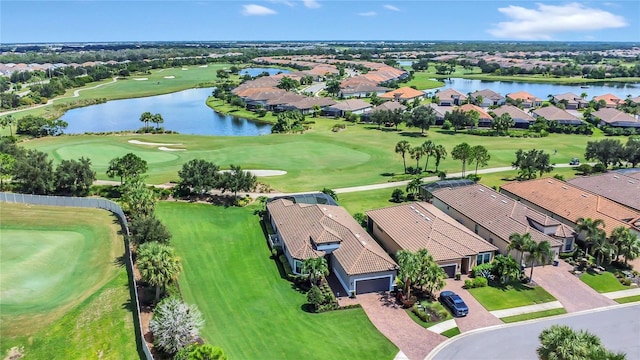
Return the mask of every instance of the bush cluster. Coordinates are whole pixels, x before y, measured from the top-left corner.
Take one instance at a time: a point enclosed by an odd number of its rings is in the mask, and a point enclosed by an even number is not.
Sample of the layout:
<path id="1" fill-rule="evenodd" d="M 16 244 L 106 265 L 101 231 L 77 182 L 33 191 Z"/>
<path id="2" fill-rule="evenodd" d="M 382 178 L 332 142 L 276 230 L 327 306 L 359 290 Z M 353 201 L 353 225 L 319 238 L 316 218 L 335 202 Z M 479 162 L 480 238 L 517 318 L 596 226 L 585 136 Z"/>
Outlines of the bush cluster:
<path id="1" fill-rule="evenodd" d="M 465 288 L 469 289 L 482 287 L 486 287 L 488 284 L 488 279 L 483 277 L 478 276 L 472 279 L 469 279 L 465 280 Z"/>

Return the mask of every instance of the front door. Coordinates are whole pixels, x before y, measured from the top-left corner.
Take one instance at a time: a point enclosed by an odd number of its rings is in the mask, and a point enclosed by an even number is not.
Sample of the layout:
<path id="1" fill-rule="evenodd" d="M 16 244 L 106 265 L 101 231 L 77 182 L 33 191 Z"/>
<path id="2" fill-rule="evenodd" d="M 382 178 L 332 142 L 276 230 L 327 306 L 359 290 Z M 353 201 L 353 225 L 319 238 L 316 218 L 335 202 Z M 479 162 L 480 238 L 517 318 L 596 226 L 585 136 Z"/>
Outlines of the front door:
<path id="1" fill-rule="evenodd" d="M 466 274 L 468 273 L 470 258 L 468 257 L 466 257 L 461 259 L 461 272 L 462 274 Z"/>

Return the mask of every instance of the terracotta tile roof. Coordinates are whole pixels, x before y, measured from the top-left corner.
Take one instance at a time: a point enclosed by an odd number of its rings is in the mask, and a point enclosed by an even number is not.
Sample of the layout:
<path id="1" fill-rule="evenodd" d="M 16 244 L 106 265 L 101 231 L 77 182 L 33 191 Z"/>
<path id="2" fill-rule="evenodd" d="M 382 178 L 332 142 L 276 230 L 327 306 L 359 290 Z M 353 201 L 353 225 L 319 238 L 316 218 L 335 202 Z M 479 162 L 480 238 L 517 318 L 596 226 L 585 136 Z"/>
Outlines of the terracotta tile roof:
<path id="1" fill-rule="evenodd" d="M 337 102 L 329 98 L 319 97 L 305 97 L 307 98 L 283 105 L 292 108 L 299 110 L 305 110 L 312 109 L 314 105 L 319 105 L 320 107 L 324 107 L 332 105 Z"/>
<path id="2" fill-rule="evenodd" d="M 512 182 L 501 186 L 503 192 L 510 193 L 519 198 L 534 204 L 573 223 L 579 218 L 603 219 L 605 223 L 605 230 L 609 236 L 614 227 L 623 226 L 640 231 L 640 213 L 599 195 L 595 194 L 569 183 L 550 178 L 537 179 L 519 182 Z"/>
<path id="3" fill-rule="evenodd" d="M 524 101 L 532 102 L 536 101 L 537 102 L 543 101 L 541 99 L 529 93 L 524 91 L 520 91 L 520 92 L 511 93 L 506 95 L 508 97 L 506 98 L 511 98 L 512 100 L 516 100 L 521 99 Z"/>
<path id="4" fill-rule="evenodd" d="M 454 97 L 460 98 L 459 99 L 459 101 L 462 102 L 467 100 L 467 96 L 453 88 L 449 88 L 444 90 L 440 91 L 435 94 L 441 102 L 446 100 L 449 101 L 453 101 Z"/>
<path id="5" fill-rule="evenodd" d="M 640 212 L 640 171 L 630 174 L 626 174 L 614 172 L 609 172 L 599 175 L 584 177 L 577 177 L 568 181 L 569 184 L 582 188 L 595 194 L 600 195 L 619 203 L 634 209 Z"/>
<path id="6" fill-rule="evenodd" d="M 422 202 L 409 204 L 404 204 L 370 211 L 366 214 L 403 249 L 414 252 L 426 248 L 436 261 L 456 259 L 477 254 L 481 252 L 495 251 L 497 248 L 469 230 L 430 204 Z"/>
<path id="7" fill-rule="evenodd" d="M 560 222 L 548 216 L 529 208 L 523 204 L 480 184 L 450 188 L 443 188 L 433 191 L 433 196 L 473 221 L 496 235 L 509 244 L 509 236 L 514 233 L 530 233 L 533 240 L 537 242 L 548 240 L 552 247 L 561 246 L 562 242 L 541 232 L 534 227 L 535 223 L 545 226 L 559 226 Z"/>
<path id="8" fill-rule="evenodd" d="M 356 111 L 374 107 L 369 103 L 360 99 L 350 99 L 348 100 L 340 101 L 330 106 L 329 109 L 336 109 L 342 111 Z"/>
<path id="9" fill-rule="evenodd" d="M 396 99 L 398 95 L 400 100 L 409 100 L 420 97 L 425 97 L 425 92 L 421 91 L 408 87 L 403 87 L 390 91 L 384 94 L 380 95 L 380 98 L 392 100 Z"/>
<path id="10" fill-rule="evenodd" d="M 353 275 L 396 270 L 398 265 L 391 258 L 351 216 L 344 208 L 338 206 L 314 204 L 298 204 L 286 199 L 278 199 L 268 203 L 267 208 L 287 249 L 294 258 L 301 260 L 312 257 L 324 256 L 326 252 L 316 250 L 311 239 L 317 244 L 332 242 L 340 244 L 338 249 L 334 250 L 332 254 L 349 275 Z"/>
<path id="11" fill-rule="evenodd" d="M 492 110 L 495 114 L 499 116 L 506 113 L 510 115 L 514 121 L 519 122 L 532 122 L 535 120 L 532 116 L 515 106 L 511 105 L 504 105 L 500 107 Z"/>
<path id="12" fill-rule="evenodd" d="M 626 113 L 621 111 L 614 108 L 610 108 L 604 107 L 592 113 L 592 116 L 599 119 L 604 122 L 611 125 L 619 125 L 617 126 L 626 125 L 632 125 L 640 126 L 640 120 Z"/>
<path id="13" fill-rule="evenodd" d="M 479 115 L 479 119 L 484 119 L 493 120 L 493 118 L 482 108 L 478 106 L 471 104 L 465 104 L 463 105 L 458 107 L 459 110 L 465 112 L 476 111 Z"/>
<path id="14" fill-rule="evenodd" d="M 266 104 L 275 106 L 295 102 L 302 100 L 306 98 L 306 96 L 293 93 L 284 91 L 284 93 L 277 97 L 272 98 L 266 101 Z"/>
<path id="15" fill-rule="evenodd" d="M 558 121 L 558 123 L 562 123 L 579 124 L 583 122 L 577 117 L 566 111 L 552 105 L 544 107 L 542 107 L 534 110 L 533 113 L 535 116 L 542 117 L 549 121 Z"/>
<path id="16" fill-rule="evenodd" d="M 573 93 L 569 92 L 569 93 L 554 95 L 554 100 L 557 102 L 564 100 L 568 101 L 568 103 L 573 104 L 588 104 L 588 101 Z"/>
<path id="17" fill-rule="evenodd" d="M 603 95 L 597 96 L 596 96 L 592 99 L 596 102 L 601 101 L 599 100 L 604 100 L 607 105 L 616 105 L 623 100 L 613 94 L 608 93 Z"/>

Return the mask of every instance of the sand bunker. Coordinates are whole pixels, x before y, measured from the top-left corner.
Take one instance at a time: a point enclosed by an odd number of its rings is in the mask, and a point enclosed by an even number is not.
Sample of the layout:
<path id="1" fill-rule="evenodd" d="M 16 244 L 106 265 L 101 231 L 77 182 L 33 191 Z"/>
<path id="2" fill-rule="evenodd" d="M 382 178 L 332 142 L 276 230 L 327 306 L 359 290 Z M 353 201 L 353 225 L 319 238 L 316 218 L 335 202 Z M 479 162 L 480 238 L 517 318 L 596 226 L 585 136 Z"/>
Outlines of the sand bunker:
<path id="1" fill-rule="evenodd" d="M 183 144 L 181 143 L 159 143 L 145 142 L 137 140 L 129 140 L 128 142 L 132 144 L 141 145 L 160 146 L 178 146 Z"/>
<path id="2" fill-rule="evenodd" d="M 176 77 L 172 75 L 170 76 L 164 76 L 165 79 L 173 79 Z"/>
<path id="3" fill-rule="evenodd" d="M 189 69 L 187 68 L 182 68 L 181 70 L 185 71 Z"/>
<path id="4" fill-rule="evenodd" d="M 157 148 L 160 150 L 165 151 L 184 151 L 187 149 L 166 148 L 168 147 L 161 146 Z"/>
<path id="5" fill-rule="evenodd" d="M 286 171 L 278 170 L 264 170 L 249 169 L 245 170 L 258 177 L 259 177 L 279 176 L 284 175 L 288 173 Z M 226 172 L 230 170 L 228 170 L 221 170 L 221 172 Z"/>
<path id="6" fill-rule="evenodd" d="M 202 68 L 206 68 L 209 66 L 207 65 L 202 65 L 198 67 Z"/>
<path id="7" fill-rule="evenodd" d="M 133 78 L 133 80 L 140 81 L 144 81 L 149 79 L 145 77 L 146 78 Z"/>

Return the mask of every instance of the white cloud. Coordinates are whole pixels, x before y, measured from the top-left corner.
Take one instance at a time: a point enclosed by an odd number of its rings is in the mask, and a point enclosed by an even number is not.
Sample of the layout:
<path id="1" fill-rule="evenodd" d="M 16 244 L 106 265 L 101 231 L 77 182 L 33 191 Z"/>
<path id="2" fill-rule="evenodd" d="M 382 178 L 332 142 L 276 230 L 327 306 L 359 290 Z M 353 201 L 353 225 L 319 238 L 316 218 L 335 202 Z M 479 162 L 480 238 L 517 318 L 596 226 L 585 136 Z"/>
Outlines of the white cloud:
<path id="1" fill-rule="evenodd" d="M 392 11 L 400 11 L 400 9 L 395 6 L 387 4 L 388 5 L 384 5 L 384 9 L 385 8 Z"/>
<path id="2" fill-rule="evenodd" d="M 269 2 L 276 4 L 283 4 L 287 6 L 292 7 L 294 6 L 294 3 L 292 1 L 284 0 L 269 0 Z"/>
<path id="3" fill-rule="evenodd" d="M 316 1 L 318 0 L 302 0 L 303 3 L 305 7 L 310 8 L 318 8 L 322 6 Z"/>
<path id="4" fill-rule="evenodd" d="M 508 17 L 511 21 L 500 22 L 487 32 L 499 38 L 535 40 L 551 40 L 555 34 L 574 31 L 589 31 L 610 28 L 617 28 L 627 26 L 626 20 L 622 17 L 603 10 L 588 7 L 575 2 L 563 5 L 548 5 L 537 3 L 537 9 L 532 9 L 511 5 L 497 10 Z"/>
<path id="5" fill-rule="evenodd" d="M 366 17 L 375 16 L 378 14 L 374 11 L 370 11 L 366 12 L 358 13 L 359 16 L 364 16 Z"/>
<path id="6" fill-rule="evenodd" d="M 251 4 L 247 4 L 249 5 L 243 5 L 243 7 L 242 14 L 246 16 L 259 16 L 272 15 L 277 13 L 277 12 L 269 8 L 259 5 Z"/>

